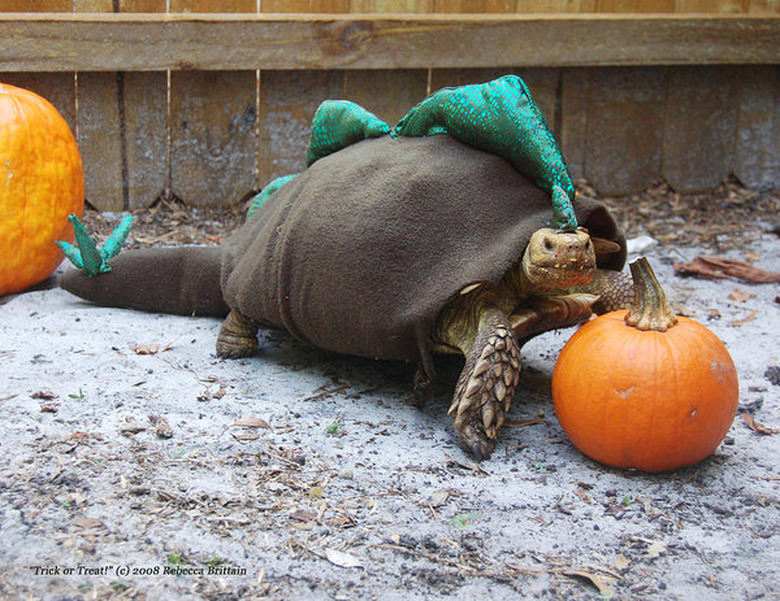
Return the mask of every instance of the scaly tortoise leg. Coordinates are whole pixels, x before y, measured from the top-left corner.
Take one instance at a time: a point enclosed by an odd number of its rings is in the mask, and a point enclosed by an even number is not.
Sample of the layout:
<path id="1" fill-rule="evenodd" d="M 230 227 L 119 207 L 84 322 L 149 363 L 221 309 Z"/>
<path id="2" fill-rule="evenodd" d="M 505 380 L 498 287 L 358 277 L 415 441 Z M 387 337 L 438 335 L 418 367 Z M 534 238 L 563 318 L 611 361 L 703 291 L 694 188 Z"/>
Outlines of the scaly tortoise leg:
<path id="1" fill-rule="evenodd" d="M 509 408 L 520 374 L 520 350 L 511 326 L 504 315 L 499 310 L 488 310 L 482 317 L 477 335 L 470 352 L 466 356 L 466 362 L 457 384 L 453 400 L 448 412 L 454 419 L 454 424 L 461 446 L 480 460 L 489 458 L 494 448 L 496 435 L 504 420 L 504 414 Z"/>
<path id="2" fill-rule="evenodd" d="M 593 311 L 598 315 L 619 309 L 628 308 L 632 303 L 634 296 L 633 282 L 631 276 L 627 273 L 603 269 L 597 269 L 592 280 L 587 286 L 578 287 L 579 291 L 596 295 L 600 298 L 593 306 Z"/>
<path id="3" fill-rule="evenodd" d="M 216 343 L 216 348 L 218 357 L 234 359 L 252 356 L 257 352 L 258 343 L 257 338 L 258 326 L 254 321 L 235 310 L 231 310 L 222 325 Z"/>

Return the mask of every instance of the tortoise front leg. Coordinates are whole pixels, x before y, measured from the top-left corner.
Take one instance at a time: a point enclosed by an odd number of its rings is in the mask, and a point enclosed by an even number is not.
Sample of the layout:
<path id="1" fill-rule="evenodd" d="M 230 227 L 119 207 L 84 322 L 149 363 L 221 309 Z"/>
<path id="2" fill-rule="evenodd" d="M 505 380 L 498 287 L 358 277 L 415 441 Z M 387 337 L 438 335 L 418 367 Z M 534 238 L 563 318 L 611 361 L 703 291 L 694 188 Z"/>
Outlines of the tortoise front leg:
<path id="1" fill-rule="evenodd" d="M 604 269 L 597 269 L 592 280 L 588 285 L 578 287 L 577 291 L 596 295 L 600 298 L 593 306 L 593 311 L 599 315 L 611 311 L 628 308 L 632 303 L 634 296 L 633 282 L 629 274 L 622 272 Z"/>
<path id="2" fill-rule="evenodd" d="M 520 374 L 520 350 L 511 326 L 505 316 L 499 310 L 488 310 L 481 316 L 479 328 L 471 349 L 466 353 L 466 362 L 457 384 L 453 400 L 448 412 L 453 417 L 460 444 L 465 450 L 472 452 L 478 460 L 489 458 L 494 448 L 497 432 L 504 420 L 504 414 L 509 408 Z"/>
<path id="3" fill-rule="evenodd" d="M 217 339 L 216 348 L 218 357 L 234 359 L 251 356 L 256 353 L 258 345 L 257 338 L 258 326 L 254 321 L 235 310 L 231 310 L 222 325 Z"/>

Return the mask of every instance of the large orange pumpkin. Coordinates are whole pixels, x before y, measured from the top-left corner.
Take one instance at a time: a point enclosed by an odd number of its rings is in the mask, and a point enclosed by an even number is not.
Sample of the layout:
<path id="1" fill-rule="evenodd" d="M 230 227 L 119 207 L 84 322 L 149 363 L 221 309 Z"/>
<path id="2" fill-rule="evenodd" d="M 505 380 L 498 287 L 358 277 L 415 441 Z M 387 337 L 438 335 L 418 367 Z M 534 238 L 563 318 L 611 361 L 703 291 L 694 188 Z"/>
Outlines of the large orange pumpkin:
<path id="1" fill-rule="evenodd" d="M 67 218 L 70 213 L 81 215 L 84 204 L 84 185 L 82 163 L 75 140 L 67 123 L 50 103 L 33 92 L 0 83 L 0 295 L 21 291 L 48 278 L 63 259 L 63 255 L 55 244 L 55 240 L 73 240 L 73 229 Z"/>
<path id="2" fill-rule="evenodd" d="M 734 418 L 738 402 L 738 381 L 735 366 L 723 343 L 709 330 L 694 320 L 673 314 L 662 290 L 645 258 L 631 264 L 637 296 L 632 310 L 608 313 L 584 324 L 564 346 L 554 369 L 552 387 L 555 410 L 562 428 L 573 444 L 589 457 L 611 466 L 661 472 L 696 463 L 712 453 L 724 438 Z"/>

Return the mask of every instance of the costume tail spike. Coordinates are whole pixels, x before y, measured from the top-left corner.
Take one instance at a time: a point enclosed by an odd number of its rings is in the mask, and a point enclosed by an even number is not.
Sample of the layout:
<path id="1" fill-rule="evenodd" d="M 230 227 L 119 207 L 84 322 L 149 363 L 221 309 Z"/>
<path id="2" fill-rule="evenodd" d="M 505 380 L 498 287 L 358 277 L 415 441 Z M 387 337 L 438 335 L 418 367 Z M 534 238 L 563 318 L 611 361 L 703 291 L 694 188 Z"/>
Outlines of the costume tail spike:
<path id="1" fill-rule="evenodd" d="M 115 229 L 107 240 L 100 252 L 100 254 L 104 261 L 107 261 L 118 254 L 124 244 L 133 224 L 133 217 L 127 214 Z"/>
<path id="2" fill-rule="evenodd" d="M 129 215 L 124 218 L 108 239 L 102 249 L 98 250 L 96 243 L 81 221 L 75 214 L 71 214 L 68 218 L 74 228 L 77 247 L 64 241 L 55 241 L 66 257 L 79 269 L 83 269 L 90 278 L 111 270 L 108 260 L 118 254 L 127 237 L 132 226 L 133 218 Z"/>
<path id="3" fill-rule="evenodd" d="M 551 200 L 553 208 L 554 219 L 554 225 L 556 229 L 569 232 L 577 230 L 578 224 L 571 198 L 561 185 L 554 184 L 552 188 Z"/>

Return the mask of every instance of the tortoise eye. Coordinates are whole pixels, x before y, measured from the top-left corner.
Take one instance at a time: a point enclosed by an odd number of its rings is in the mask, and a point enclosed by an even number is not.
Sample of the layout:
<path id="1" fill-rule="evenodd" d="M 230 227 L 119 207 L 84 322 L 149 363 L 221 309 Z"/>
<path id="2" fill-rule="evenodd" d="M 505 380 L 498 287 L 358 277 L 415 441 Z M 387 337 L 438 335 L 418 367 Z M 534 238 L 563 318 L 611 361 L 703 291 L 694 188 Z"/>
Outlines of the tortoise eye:
<path id="1" fill-rule="evenodd" d="M 544 244 L 545 249 L 549 251 L 552 251 L 554 247 L 554 246 L 551 240 L 549 239 L 545 239 Z"/>

